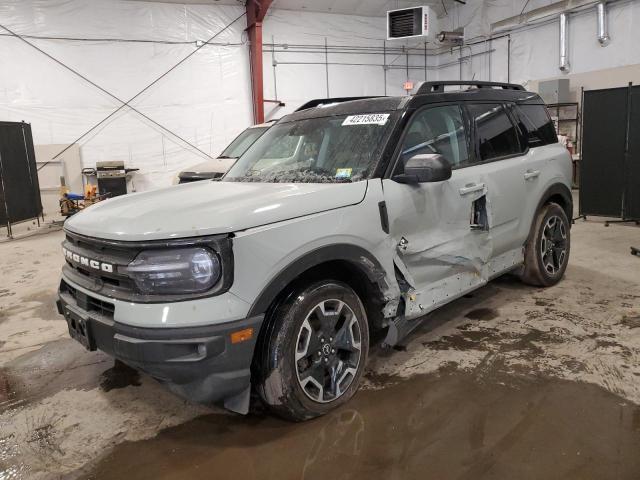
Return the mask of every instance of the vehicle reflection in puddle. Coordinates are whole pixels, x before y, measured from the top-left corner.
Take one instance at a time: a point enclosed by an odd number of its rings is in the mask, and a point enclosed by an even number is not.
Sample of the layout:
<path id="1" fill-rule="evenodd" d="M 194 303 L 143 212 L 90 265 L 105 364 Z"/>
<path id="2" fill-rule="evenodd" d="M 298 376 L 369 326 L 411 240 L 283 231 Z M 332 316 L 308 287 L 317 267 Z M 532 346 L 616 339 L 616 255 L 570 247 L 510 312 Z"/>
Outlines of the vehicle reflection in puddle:
<path id="1" fill-rule="evenodd" d="M 596 386 L 580 383 L 500 373 L 488 368 L 472 373 L 448 372 L 396 381 L 395 385 L 378 390 L 362 391 L 342 408 L 321 418 L 300 424 L 286 423 L 261 412 L 245 417 L 230 415 L 209 415 L 161 432 L 155 439 L 119 445 L 84 478 L 99 479 L 119 478 L 210 479 L 215 471 L 215 478 L 256 479 L 382 478 L 423 479 L 428 474 L 429 478 L 563 478 L 576 475 L 582 479 L 629 478 L 640 472 L 640 432 L 637 426 L 640 408 Z"/>

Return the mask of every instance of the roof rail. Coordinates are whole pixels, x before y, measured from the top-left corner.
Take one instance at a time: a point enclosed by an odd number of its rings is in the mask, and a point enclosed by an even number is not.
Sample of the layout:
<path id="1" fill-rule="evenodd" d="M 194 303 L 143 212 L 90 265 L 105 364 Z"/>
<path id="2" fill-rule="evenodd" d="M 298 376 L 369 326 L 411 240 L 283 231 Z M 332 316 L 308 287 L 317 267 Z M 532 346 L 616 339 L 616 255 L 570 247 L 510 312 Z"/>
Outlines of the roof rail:
<path id="1" fill-rule="evenodd" d="M 438 81 L 434 82 L 425 82 L 421 84 L 416 93 L 416 95 L 431 93 L 440 93 L 444 92 L 444 86 L 467 86 L 479 88 L 492 88 L 497 87 L 509 90 L 519 90 L 524 91 L 525 89 L 522 85 L 509 83 L 492 82 L 484 81 Z"/>
<path id="2" fill-rule="evenodd" d="M 375 98 L 382 98 L 379 96 L 360 96 L 356 97 L 348 97 L 326 98 L 310 100 L 295 110 L 296 112 L 324 105 L 339 103 L 356 100 L 368 99 Z"/>

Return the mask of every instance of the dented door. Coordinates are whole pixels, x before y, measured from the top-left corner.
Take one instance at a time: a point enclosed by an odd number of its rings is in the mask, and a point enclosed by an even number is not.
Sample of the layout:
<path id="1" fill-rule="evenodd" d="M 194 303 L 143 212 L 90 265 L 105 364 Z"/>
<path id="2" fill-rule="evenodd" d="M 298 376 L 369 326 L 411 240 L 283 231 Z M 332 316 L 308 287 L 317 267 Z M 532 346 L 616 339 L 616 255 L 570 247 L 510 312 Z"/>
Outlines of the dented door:
<path id="1" fill-rule="evenodd" d="M 396 265 L 404 274 L 408 283 L 416 289 L 422 289 L 426 286 L 462 272 L 480 273 L 483 265 L 488 262 L 492 251 L 487 230 L 473 227 L 471 219 L 474 203 L 486 194 L 486 186 L 481 183 L 476 166 L 454 171 L 451 179 L 443 182 L 422 184 L 418 186 L 400 184 L 388 179 L 383 182 L 384 193 L 389 219 L 389 229 L 396 246 Z"/>
<path id="2" fill-rule="evenodd" d="M 417 153 L 440 153 L 456 168 L 448 181 L 413 185 L 399 184 L 388 178 L 383 181 L 384 195 L 388 213 L 390 234 L 395 242 L 395 262 L 400 282 L 405 288 L 406 315 L 410 317 L 422 314 L 486 282 L 486 266 L 490 259 L 492 250 L 488 225 L 477 224 L 487 207 L 486 200 L 487 186 L 482 180 L 481 165 L 473 165 L 474 156 L 470 148 L 462 109 L 456 104 L 428 107 L 415 113 L 405 132 L 401 154 L 393 174 L 400 173 L 406 160 Z"/>

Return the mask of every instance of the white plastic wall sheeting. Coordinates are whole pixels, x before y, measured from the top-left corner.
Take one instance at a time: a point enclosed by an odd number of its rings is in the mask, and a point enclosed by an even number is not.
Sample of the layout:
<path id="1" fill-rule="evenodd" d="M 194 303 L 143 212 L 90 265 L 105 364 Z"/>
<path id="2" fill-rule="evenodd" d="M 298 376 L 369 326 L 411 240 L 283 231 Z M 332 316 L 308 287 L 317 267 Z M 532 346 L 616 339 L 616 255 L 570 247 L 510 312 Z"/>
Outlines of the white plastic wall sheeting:
<path id="1" fill-rule="evenodd" d="M 388 70 L 385 90 L 384 58 L 382 52 L 386 31 L 385 17 L 362 17 L 271 9 L 263 25 L 265 93 L 266 99 L 275 99 L 277 86 L 278 100 L 285 102 L 286 108 L 274 108 L 266 104 L 267 118 L 277 118 L 294 110 L 303 103 L 313 98 L 353 96 L 376 95 L 403 95 L 402 85 L 406 78 L 406 74 L 397 70 Z M 351 53 L 341 53 L 335 48 L 341 46 L 345 48 L 361 47 Z M 275 53 L 269 52 L 271 43 L 278 45 Z M 397 65 L 404 65 L 404 57 L 396 60 Z M 325 41 L 329 45 L 328 54 L 324 50 Z M 389 55 L 386 62 L 391 62 L 395 56 Z M 388 47 L 398 47 L 393 43 L 388 41 Z M 325 62 L 328 62 L 328 82 Z M 295 47 L 304 44 L 304 49 Z M 276 66 L 273 66 L 274 55 Z"/>
<path id="2" fill-rule="evenodd" d="M 126 101 L 196 48 L 196 40 L 206 40 L 243 13 L 243 7 L 102 0 L 6 0 L 0 3 L 0 23 L 22 35 L 90 39 L 86 41 L 32 39 L 28 40 Z M 266 103 L 267 118 L 279 118 L 310 99 L 327 96 L 404 95 L 402 84 L 408 79 L 416 83 L 425 79 L 422 51 L 411 51 L 408 76 L 405 69 L 406 55 L 389 51 L 385 62 L 391 66 L 384 74 L 382 48 L 386 32 L 384 17 L 362 17 L 271 9 L 263 25 L 265 98 L 276 99 L 286 102 L 285 108 Z M 213 41 L 217 44 L 205 46 L 133 102 L 134 107 L 214 157 L 241 131 L 253 122 L 248 51 L 245 31 L 246 21 L 243 17 Z M 31 122 L 36 144 L 70 143 L 121 105 L 117 102 L 18 39 L 0 33 L 0 119 Z M 124 160 L 128 166 L 141 168 L 136 183 L 138 191 L 168 185 L 176 172 L 207 157 L 126 107 L 79 142 L 84 166 L 94 166 L 100 160 Z M 640 63 L 640 51 L 634 47 L 640 39 L 640 31 L 633 29 L 633 19 L 640 17 L 640 3 L 621 0 L 609 6 L 609 29 L 613 41 L 603 49 L 596 40 L 596 9 L 570 17 L 570 59 L 573 73 Z M 441 22 L 443 30 L 465 26 L 466 37 L 482 41 L 462 49 L 462 57 L 472 55 L 462 63 L 462 79 L 507 81 L 507 38 L 484 42 L 491 23 L 520 13 L 522 2 L 513 0 L 469 0 L 466 6 L 455 7 Z M 521 82 L 558 75 L 558 28 L 556 22 L 511 33 L 510 81 Z M 459 51 L 455 47 L 449 54 L 428 57 L 428 80 L 460 78 Z M 325 39 L 329 46 L 328 91 L 324 47 Z M 549 0 L 531 0 L 527 9 L 549 4 Z M 275 54 L 276 68 L 272 66 L 271 42 L 281 45 Z M 403 42 L 385 42 L 390 49 L 401 47 Z M 129 39 L 137 42 L 103 41 L 99 39 Z M 421 48 L 421 42 L 409 42 L 410 46 Z M 490 57 L 481 53 L 493 49 Z"/>
<path id="3" fill-rule="evenodd" d="M 117 38 L 143 40 L 136 42 L 79 41 L 34 39 L 28 40 L 123 100 L 129 99 L 195 49 L 195 40 L 207 40 L 243 12 L 244 8 L 117 1 L 88 2 L 81 0 L 13 0 L 0 3 L 0 23 L 21 35 L 68 37 L 91 39 Z M 131 103 L 134 107 L 190 142 L 209 155 L 216 156 L 236 134 L 248 126 L 252 121 L 248 50 L 243 43 L 246 21 L 242 18 L 213 41 L 229 45 L 207 45 Z M 70 143 L 118 108 L 119 103 L 15 37 L 0 36 L 0 120 L 23 120 L 31 123 L 35 144 Z M 143 190 L 169 184 L 177 171 L 184 167 L 201 161 L 207 157 L 136 113 L 125 107 L 80 142 L 84 166 L 94 166 L 98 160 L 124 160 L 127 166 L 140 168 L 141 172 L 136 178 L 136 189 Z"/>
<path id="4" fill-rule="evenodd" d="M 210 5 L 133 2 L 122 0 L 6 0 L 0 4 L 0 22 L 20 35 L 76 38 L 90 41 L 27 39 L 123 100 L 127 100 L 195 49 L 197 40 L 206 40 L 243 13 L 244 7 Z M 267 118 L 279 118 L 310 99 L 327 96 L 325 53 L 294 53 L 296 45 L 341 45 L 378 49 L 378 54 L 329 54 L 330 63 L 361 63 L 365 65 L 329 65 L 329 96 L 403 95 L 402 84 L 407 78 L 404 69 L 391 69 L 384 73 L 381 51 L 386 32 L 384 16 L 375 18 L 278 10 L 272 8 L 264 24 L 264 44 L 274 42 L 293 46 L 287 53 L 276 52 L 275 83 L 271 52 L 264 53 L 265 98 L 274 100 L 277 83 L 278 99 L 287 103 L 284 109 L 265 103 Z M 134 101 L 133 106 L 210 155 L 215 156 L 253 120 L 248 51 L 245 32 L 246 19 L 242 18 L 213 41 L 217 44 L 205 46 Z M 119 103 L 16 38 L 0 35 L 0 119 L 31 122 L 36 144 L 71 143 L 119 107 Z M 135 184 L 138 191 L 168 185 L 178 170 L 204 160 L 206 156 L 126 107 L 80 141 L 83 165 L 89 167 L 102 160 L 124 160 L 127 166 L 140 168 Z M 389 55 L 386 62 L 404 66 L 405 57 Z M 411 71 L 411 80 L 423 80 L 423 71 Z M 137 42 L 103 41 L 99 39 L 129 39 Z M 410 63 L 422 65 L 423 59 L 410 57 Z"/>
<path id="5" fill-rule="evenodd" d="M 612 40 L 608 46 L 602 47 L 597 40 L 597 19 L 595 7 L 569 16 L 569 59 L 572 73 L 581 73 L 640 63 L 640 51 L 635 46 L 640 40 L 640 30 L 633 28 L 635 19 L 640 19 L 640 2 L 623 0 L 609 4 L 609 30 Z M 530 80 L 552 77 L 560 75 L 558 67 L 559 57 L 559 25 L 557 19 L 550 22 L 524 28 L 511 33 L 510 81 L 525 84 Z M 523 2 L 509 0 L 495 0 L 488 2 L 469 0 L 465 6 L 456 7 L 447 18 L 446 27 L 453 29 L 464 26 L 466 39 L 484 40 L 490 33 L 490 23 L 520 14 Z M 507 40 L 502 38 L 492 42 L 491 71 L 483 55 L 463 62 L 463 79 L 507 81 Z M 459 68 L 439 69 L 439 79 L 458 78 Z M 532 0 L 527 6 L 527 11 L 553 2 L 543 0 Z M 457 49 L 454 55 L 444 55 L 438 57 L 441 64 L 457 60 Z M 472 46 L 474 53 L 486 49 L 485 43 Z"/>
<path id="6" fill-rule="evenodd" d="M 265 95 L 272 100 L 275 96 L 275 81 L 279 99 L 287 104 L 285 108 L 273 108 L 269 111 L 271 118 L 276 118 L 294 109 L 309 98 L 329 96 L 333 97 L 371 95 L 406 95 L 403 85 L 407 79 L 416 84 L 427 79 L 438 80 L 438 58 L 430 56 L 427 60 L 428 69 L 425 77 L 424 42 L 415 40 L 399 41 L 386 41 L 386 17 L 364 17 L 279 10 L 270 11 L 264 23 L 264 42 L 279 44 L 275 55 L 276 67 L 272 66 L 274 54 L 264 51 L 265 75 Z M 295 44 L 319 47 L 311 53 L 300 53 Z M 345 48 L 362 47 L 371 50 L 348 53 L 338 51 L 341 45 Z M 411 48 L 408 60 L 410 68 L 408 74 L 405 68 L 407 57 L 401 50 L 404 45 Z M 326 57 L 324 51 L 325 39 L 330 48 Z M 434 45 L 429 44 L 428 54 L 432 56 Z M 387 51 L 386 59 L 383 53 L 385 42 Z M 328 61 L 328 83 L 325 61 Z M 283 51 L 282 44 L 287 44 L 289 48 Z M 287 62 L 301 62 L 305 64 L 296 65 Z M 388 66 L 385 73 L 384 64 Z"/>

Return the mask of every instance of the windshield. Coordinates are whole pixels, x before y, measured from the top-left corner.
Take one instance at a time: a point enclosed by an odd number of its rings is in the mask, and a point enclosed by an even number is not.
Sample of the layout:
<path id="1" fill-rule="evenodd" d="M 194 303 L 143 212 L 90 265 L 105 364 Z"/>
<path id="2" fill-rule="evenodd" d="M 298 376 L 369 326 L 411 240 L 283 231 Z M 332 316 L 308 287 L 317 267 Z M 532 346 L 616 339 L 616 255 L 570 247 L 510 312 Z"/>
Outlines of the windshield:
<path id="1" fill-rule="evenodd" d="M 261 136 L 267 131 L 269 127 L 252 127 L 245 130 L 231 142 L 218 158 L 238 158 L 243 155 L 250 146 Z"/>
<path id="2" fill-rule="evenodd" d="M 333 183 L 359 181 L 367 178 L 373 173 L 381 152 L 386 134 L 391 130 L 392 119 L 389 112 L 363 115 L 337 116 L 307 119 L 278 124 L 270 128 L 268 132 L 252 145 L 249 149 L 228 172 L 223 180 L 227 181 L 306 183 Z"/>

